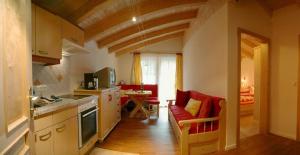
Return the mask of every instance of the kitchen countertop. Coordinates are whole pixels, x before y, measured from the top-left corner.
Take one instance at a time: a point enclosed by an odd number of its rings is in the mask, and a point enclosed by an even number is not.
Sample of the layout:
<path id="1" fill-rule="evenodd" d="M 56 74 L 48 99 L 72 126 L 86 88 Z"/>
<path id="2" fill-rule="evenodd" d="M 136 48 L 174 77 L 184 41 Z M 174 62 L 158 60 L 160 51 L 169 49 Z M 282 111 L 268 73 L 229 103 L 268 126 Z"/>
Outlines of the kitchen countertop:
<path id="1" fill-rule="evenodd" d="M 80 88 L 73 91 L 77 92 L 100 92 L 109 90 L 114 89 L 120 89 L 120 86 L 116 86 L 116 87 L 109 88 L 105 88 L 91 89 L 86 89 Z"/>
<path id="2" fill-rule="evenodd" d="M 85 103 L 94 99 L 98 100 L 98 96 L 94 95 L 91 95 L 91 96 L 76 100 L 75 99 L 63 98 L 62 97 L 62 101 L 57 102 L 49 104 L 48 105 L 36 108 L 34 108 L 34 111 L 32 116 L 33 118 L 42 115 L 54 112 L 65 108 L 77 106 Z"/>

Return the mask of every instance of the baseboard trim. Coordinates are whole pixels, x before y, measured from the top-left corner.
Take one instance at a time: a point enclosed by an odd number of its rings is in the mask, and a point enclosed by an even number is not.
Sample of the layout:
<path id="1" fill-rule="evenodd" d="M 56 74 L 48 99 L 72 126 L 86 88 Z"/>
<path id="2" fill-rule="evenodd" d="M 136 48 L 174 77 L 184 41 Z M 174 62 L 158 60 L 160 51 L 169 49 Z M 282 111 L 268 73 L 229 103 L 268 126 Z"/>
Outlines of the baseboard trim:
<path id="1" fill-rule="evenodd" d="M 275 135 L 279 136 L 293 140 L 296 140 L 296 135 L 287 134 L 282 132 L 278 131 L 271 130 L 270 133 Z"/>
<path id="2" fill-rule="evenodd" d="M 225 147 L 225 151 L 231 150 L 237 148 L 237 145 L 235 144 L 231 144 L 233 145 L 226 145 Z"/>

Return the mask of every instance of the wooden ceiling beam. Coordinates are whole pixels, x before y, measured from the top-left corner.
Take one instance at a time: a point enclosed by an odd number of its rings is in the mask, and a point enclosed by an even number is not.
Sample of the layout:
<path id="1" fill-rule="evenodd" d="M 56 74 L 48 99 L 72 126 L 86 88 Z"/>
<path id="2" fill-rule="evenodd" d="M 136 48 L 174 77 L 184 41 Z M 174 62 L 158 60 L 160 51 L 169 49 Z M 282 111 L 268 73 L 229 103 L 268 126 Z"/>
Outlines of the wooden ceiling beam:
<path id="1" fill-rule="evenodd" d="M 185 20 L 192 19 L 197 17 L 198 9 L 194 9 L 196 10 L 192 10 L 184 12 L 177 13 L 161 17 L 147 21 L 143 22 L 143 31 L 159 26 L 170 23 Z M 141 32 L 139 25 L 136 25 L 132 26 L 117 32 L 108 36 L 97 41 L 99 47 L 102 47 L 128 36 Z"/>
<path id="2" fill-rule="evenodd" d="M 108 48 L 109 52 L 115 52 L 123 48 L 127 48 L 125 47 L 130 46 L 139 42 L 162 35 L 174 32 L 183 31 L 188 28 L 189 28 L 189 23 L 185 23 L 187 24 L 183 24 L 169 27 L 155 31 L 144 34 L 142 34 L 136 37 L 126 41 L 120 43 Z"/>
<path id="3" fill-rule="evenodd" d="M 185 32 L 176 32 L 178 33 L 168 34 L 170 35 L 165 35 L 160 37 L 145 41 L 135 45 L 129 47 L 118 52 L 116 52 L 116 56 L 119 56 L 126 53 L 135 51 L 136 50 L 152 44 L 153 44 L 166 40 L 174 38 L 183 37 L 184 33 Z"/>
<path id="4" fill-rule="evenodd" d="M 77 20 L 81 17 L 85 15 L 85 14 L 99 5 L 100 5 L 107 0 L 90 0 L 88 1 L 83 5 L 79 8 L 72 12 L 72 13 L 68 15 L 68 19 L 73 22 L 76 23 L 77 23 Z"/>
<path id="5" fill-rule="evenodd" d="M 85 34 L 86 40 L 90 40 L 95 36 L 100 33 L 112 27 L 127 21 L 130 21 L 133 16 L 139 17 L 150 13 L 153 12 L 172 7 L 181 5 L 197 3 L 206 2 L 208 1 L 206 0 L 158 0 L 145 0 L 147 1 L 142 1 L 137 3 L 136 5 L 127 7 L 119 11 L 108 16 L 103 19 L 98 21 L 94 24 L 85 28 Z"/>

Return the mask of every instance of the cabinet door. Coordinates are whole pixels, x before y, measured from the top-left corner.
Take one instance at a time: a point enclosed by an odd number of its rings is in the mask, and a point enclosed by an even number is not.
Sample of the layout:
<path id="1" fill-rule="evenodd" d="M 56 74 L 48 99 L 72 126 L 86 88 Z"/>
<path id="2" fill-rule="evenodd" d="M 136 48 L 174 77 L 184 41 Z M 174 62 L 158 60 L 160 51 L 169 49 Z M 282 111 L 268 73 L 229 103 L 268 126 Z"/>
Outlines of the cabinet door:
<path id="1" fill-rule="evenodd" d="M 53 148 L 53 128 L 51 127 L 45 129 L 35 133 L 35 150 L 36 155 L 54 155 Z"/>
<path id="2" fill-rule="evenodd" d="M 76 155 L 79 153 L 78 144 L 78 126 L 77 117 L 73 117 L 65 121 L 54 126 L 53 131 L 54 129 L 54 154 L 57 155 Z"/>
<path id="3" fill-rule="evenodd" d="M 24 152 L 28 153 L 30 145 L 28 140 L 35 136 L 29 136 L 29 121 L 30 117 L 29 98 L 30 87 L 32 83 L 31 58 L 31 14 L 30 1 L 18 0 L 0 0 L 0 13 L 1 11 L 0 20 L 0 110 L 1 108 L 0 117 L 0 154 L 18 154 L 18 151 L 22 150 Z"/>
<path id="4" fill-rule="evenodd" d="M 35 45 L 36 41 L 36 35 L 35 37 L 36 33 L 36 21 L 35 12 L 36 6 L 33 4 L 32 3 L 31 10 L 32 10 L 31 14 L 32 16 L 31 21 L 32 25 L 31 23 L 32 29 L 32 54 L 35 55 L 36 55 L 36 43 Z"/>
<path id="5" fill-rule="evenodd" d="M 35 31 L 36 39 L 36 55 L 42 56 L 45 57 L 61 59 L 62 55 L 62 50 L 61 29 L 61 23 L 59 17 L 52 14 L 41 8 L 36 6 L 36 33 Z"/>
<path id="6" fill-rule="evenodd" d="M 108 96 L 109 92 L 103 92 L 102 95 L 102 100 L 101 105 L 102 103 L 101 115 L 100 120 L 101 118 L 101 127 L 100 125 L 101 131 L 101 138 L 105 138 L 103 137 L 108 133 L 110 126 L 110 119 L 109 104 L 108 100 L 109 100 Z"/>
<path id="7" fill-rule="evenodd" d="M 69 22 L 63 19 L 61 19 L 62 25 L 62 37 L 79 45 L 83 46 L 84 42 L 84 34 L 83 30 L 82 30 Z"/>
<path id="8" fill-rule="evenodd" d="M 119 89 L 115 91 L 114 96 L 114 103 L 116 106 L 116 111 L 115 109 L 116 117 L 115 115 L 116 119 L 116 122 L 120 121 L 121 117 L 121 110 L 120 95 L 120 90 Z"/>

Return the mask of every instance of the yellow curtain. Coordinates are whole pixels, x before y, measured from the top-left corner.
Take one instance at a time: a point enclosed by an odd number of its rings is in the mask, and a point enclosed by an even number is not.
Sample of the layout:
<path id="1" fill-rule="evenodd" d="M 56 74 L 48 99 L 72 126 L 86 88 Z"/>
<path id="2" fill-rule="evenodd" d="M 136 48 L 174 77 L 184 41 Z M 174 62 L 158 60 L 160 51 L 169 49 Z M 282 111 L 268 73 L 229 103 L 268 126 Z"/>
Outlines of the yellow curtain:
<path id="1" fill-rule="evenodd" d="M 141 61 L 141 54 L 139 53 L 134 53 L 134 63 L 133 67 L 134 73 L 134 84 L 140 85 L 142 82 L 142 76 Z"/>
<path id="2" fill-rule="evenodd" d="M 182 90 L 183 88 L 183 60 L 182 55 L 181 53 L 177 53 L 176 56 L 176 91 L 177 89 Z"/>

